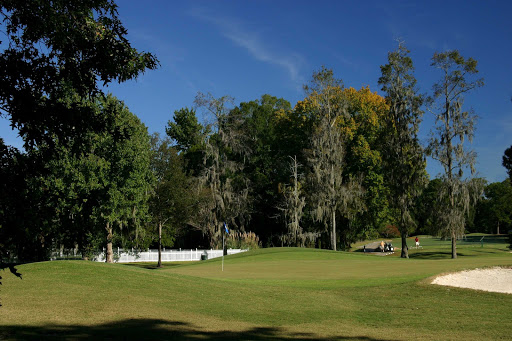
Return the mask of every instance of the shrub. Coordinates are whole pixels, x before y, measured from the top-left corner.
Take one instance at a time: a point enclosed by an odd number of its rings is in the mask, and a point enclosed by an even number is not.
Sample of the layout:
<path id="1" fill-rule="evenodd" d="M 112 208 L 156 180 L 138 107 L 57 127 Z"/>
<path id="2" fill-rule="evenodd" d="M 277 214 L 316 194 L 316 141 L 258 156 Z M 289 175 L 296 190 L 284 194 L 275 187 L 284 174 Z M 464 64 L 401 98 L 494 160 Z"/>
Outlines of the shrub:
<path id="1" fill-rule="evenodd" d="M 395 225 L 392 225 L 388 224 L 380 231 L 381 235 L 386 238 L 396 238 L 400 237 L 400 233 L 398 229 Z"/>

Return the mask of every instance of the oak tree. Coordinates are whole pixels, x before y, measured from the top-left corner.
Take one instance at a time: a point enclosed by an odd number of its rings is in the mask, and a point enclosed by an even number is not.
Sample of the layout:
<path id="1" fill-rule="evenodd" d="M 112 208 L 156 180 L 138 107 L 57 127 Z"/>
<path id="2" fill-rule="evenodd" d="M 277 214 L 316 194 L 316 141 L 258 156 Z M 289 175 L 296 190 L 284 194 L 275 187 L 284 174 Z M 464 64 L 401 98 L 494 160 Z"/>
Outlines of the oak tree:
<path id="1" fill-rule="evenodd" d="M 70 135 L 92 127 L 100 131 L 104 126 L 104 122 L 87 107 L 63 105 L 60 99 L 72 91 L 82 98 L 90 98 L 102 92 L 101 87 L 113 81 L 122 82 L 135 78 L 147 69 L 155 69 L 159 61 L 151 54 L 137 51 L 127 39 L 127 31 L 118 17 L 117 6 L 113 0 L 94 0 L 72 1 L 62 0 L 46 1 L 28 0 L 24 1 L 12 0 L 5 0 L 0 3 L 0 16 L 2 20 L 2 51 L 0 55 L 0 110 L 10 119 L 12 127 L 17 128 L 26 143 L 38 143 L 47 137 L 52 139 L 45 133 L 49 131 L 60 136 Z"/>

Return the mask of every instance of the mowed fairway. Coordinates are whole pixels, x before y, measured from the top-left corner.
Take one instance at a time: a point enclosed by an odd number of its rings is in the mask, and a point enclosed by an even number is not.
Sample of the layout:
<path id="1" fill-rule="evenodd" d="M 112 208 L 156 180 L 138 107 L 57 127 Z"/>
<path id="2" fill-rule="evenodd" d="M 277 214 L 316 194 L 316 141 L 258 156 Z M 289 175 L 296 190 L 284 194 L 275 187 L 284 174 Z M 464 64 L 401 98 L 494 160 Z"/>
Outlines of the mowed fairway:
<path id="1" fill-rule="evenodd" d="M 264 249 L 227 257 L 221 273 L 221 259 L 187 264 L 168 264 L 162 269 L 147 269 L 142 266 L 113 265 L 78 261 L 43 262 L 18 266 L 24 278 L 20 280 L 3 271 L 4 280 L 0 293 L 3 305 L 0 309 L 0 339 L 88 339 L 97 338 L 120 339 L 190 339 L 202 340 L 241 339 L 264 340 L 299 339 L 326 340 L 330 339 L 371 340 L 442 340 L 479 339 L 486 340 L 509 339 L 512 325 L 512 295 L 436 286 L 429 284 L 431 276 L 452 271 L 497 265 L 512 266 L 512 257 L 503 244 L 487 248 L 462 249 L 458 260 L 417 257 L 406 260 L 393 256 L 387 257 L 321 250 L 288 248 Z"/>

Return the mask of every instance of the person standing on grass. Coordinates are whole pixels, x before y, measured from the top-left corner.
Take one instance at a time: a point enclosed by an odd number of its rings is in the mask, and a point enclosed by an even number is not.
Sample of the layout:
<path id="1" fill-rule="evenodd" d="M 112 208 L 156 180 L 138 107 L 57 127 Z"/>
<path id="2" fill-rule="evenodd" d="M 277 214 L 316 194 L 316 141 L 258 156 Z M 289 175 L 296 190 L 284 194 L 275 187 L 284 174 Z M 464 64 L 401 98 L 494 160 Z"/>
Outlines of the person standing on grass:
<path id="1" fill-rule="evenodd" d="M 415 246 L 418 247 L 419 247 L 419 239 L 416 235 L 415 242 Z"/>

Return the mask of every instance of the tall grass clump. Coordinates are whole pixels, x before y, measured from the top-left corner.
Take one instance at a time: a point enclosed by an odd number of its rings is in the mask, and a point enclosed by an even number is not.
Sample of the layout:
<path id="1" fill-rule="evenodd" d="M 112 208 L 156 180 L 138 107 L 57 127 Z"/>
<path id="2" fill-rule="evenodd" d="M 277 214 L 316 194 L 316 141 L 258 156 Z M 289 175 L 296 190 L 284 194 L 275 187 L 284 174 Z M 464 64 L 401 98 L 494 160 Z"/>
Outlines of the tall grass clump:
<path id="1" fill-rule="evenodd" d="M 229 234 L 227 239 L 226 244 L 228 248 L 237 249 L 258 249 L 261 245 L 259 238 L 255 233 L 250 231 L 248 232 L 240 232 L 234 231 Z"/>

